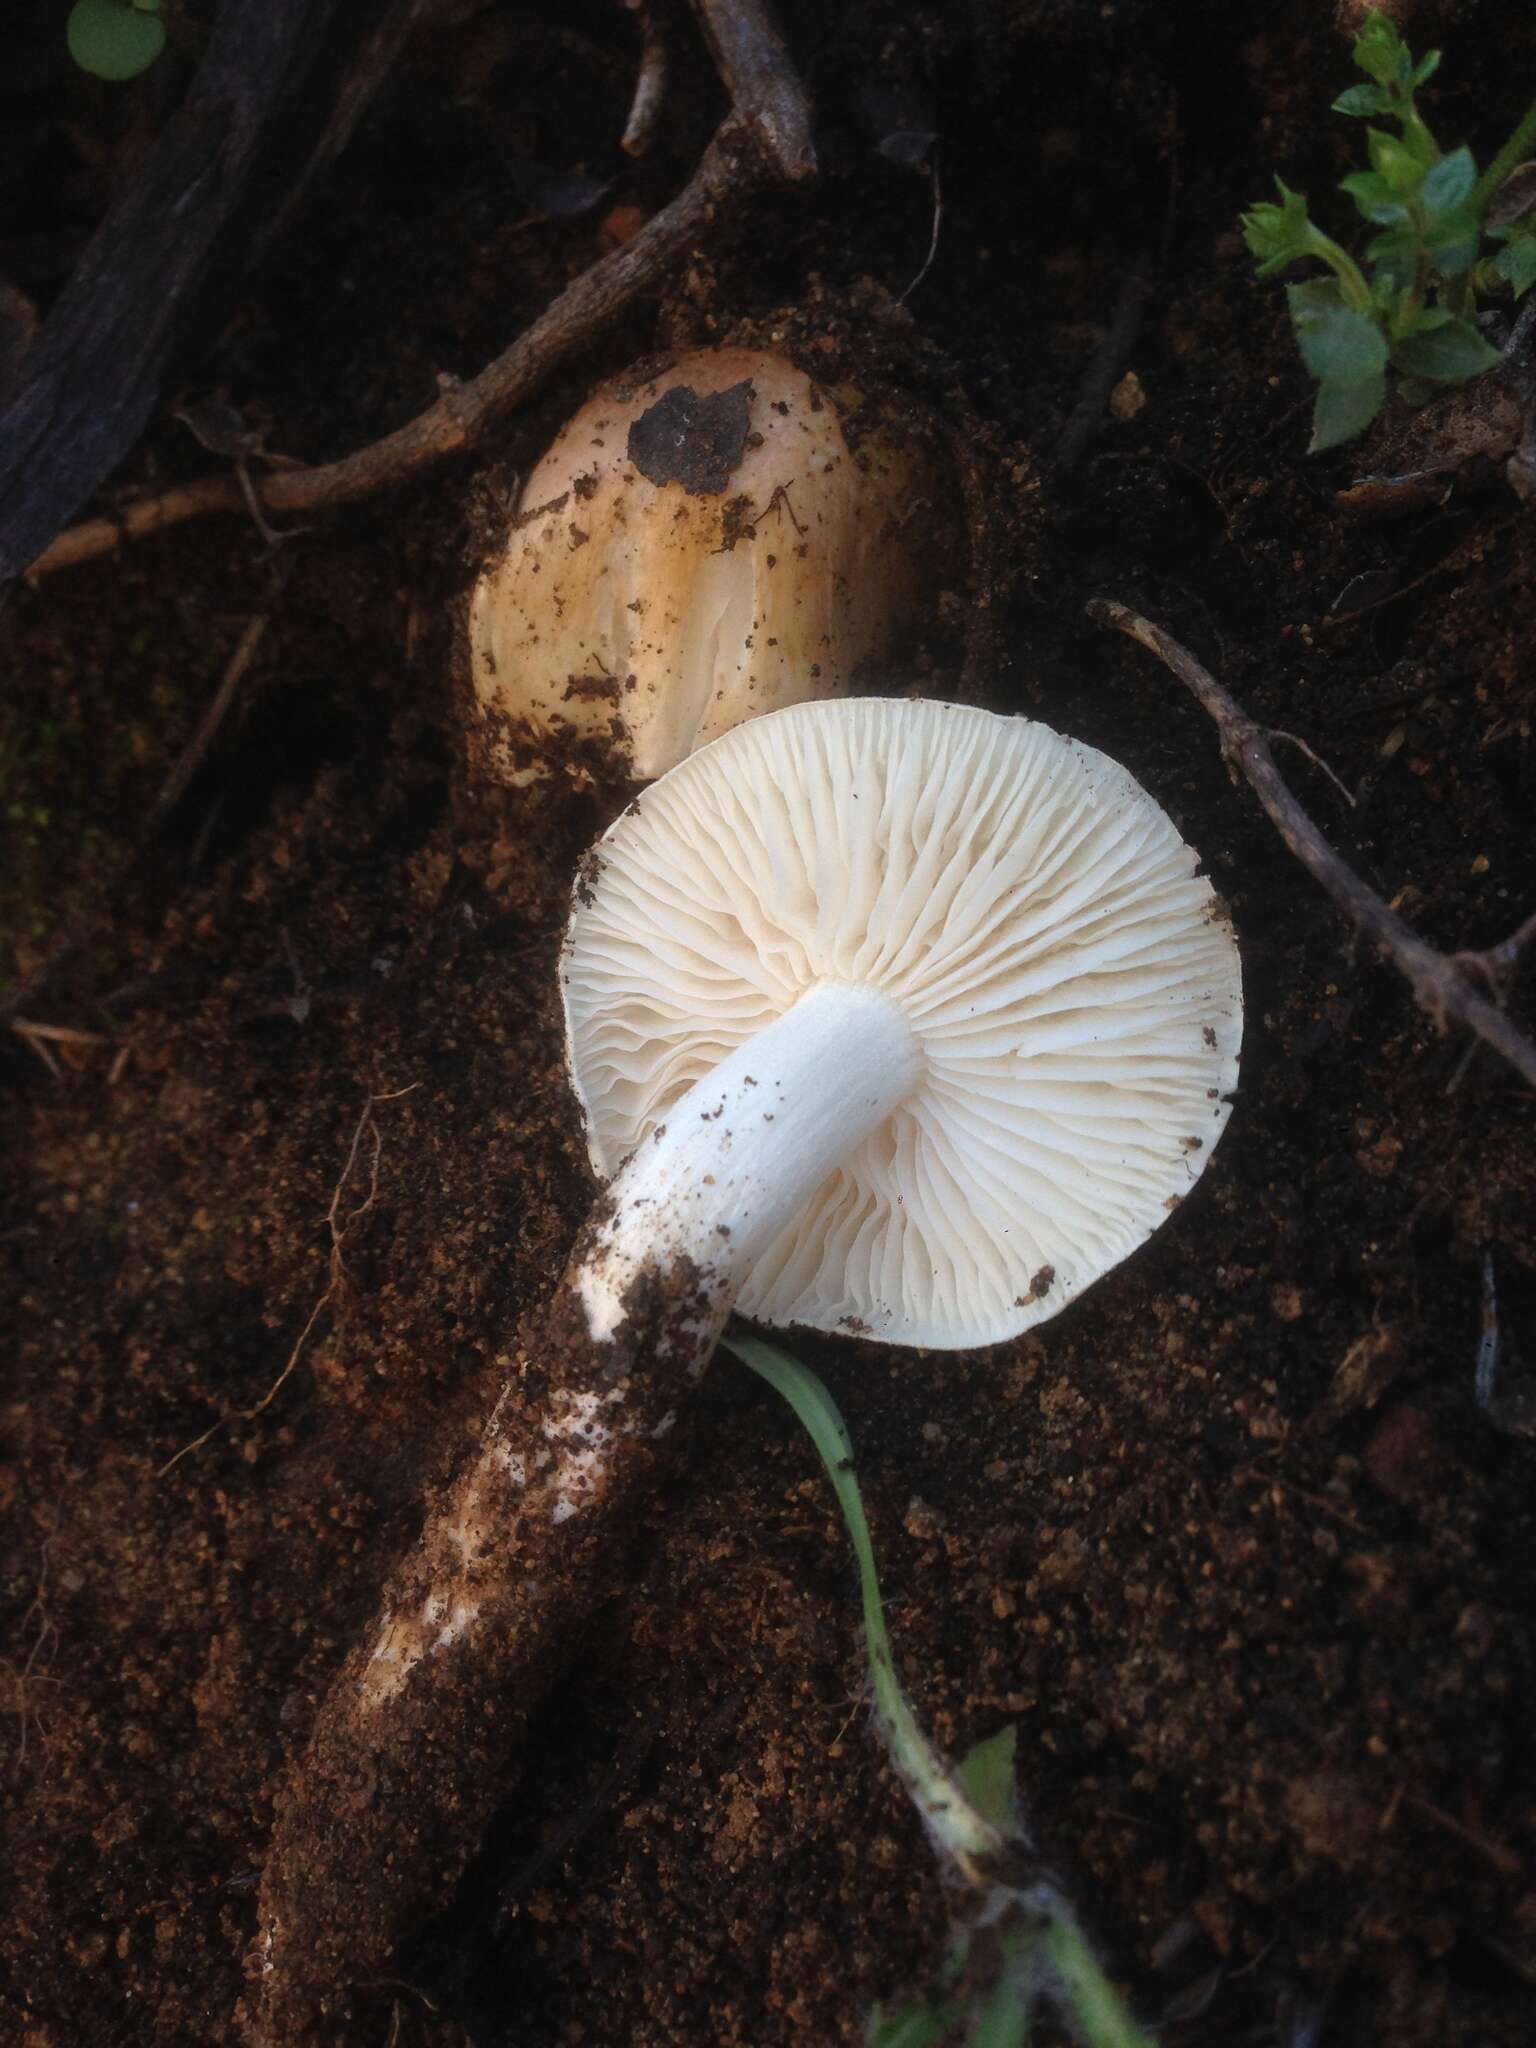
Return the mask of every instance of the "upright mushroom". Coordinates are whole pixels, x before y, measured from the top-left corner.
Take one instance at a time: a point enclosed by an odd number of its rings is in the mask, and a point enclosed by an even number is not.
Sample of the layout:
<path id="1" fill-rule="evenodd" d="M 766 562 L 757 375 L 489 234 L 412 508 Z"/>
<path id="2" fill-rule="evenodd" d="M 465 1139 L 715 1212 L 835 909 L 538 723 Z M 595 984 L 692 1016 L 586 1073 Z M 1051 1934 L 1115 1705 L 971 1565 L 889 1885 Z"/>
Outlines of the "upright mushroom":
<path id="1" fill-rule="evenodd" d="M 930 443 L 910 408 L 898 427 L 850 391 L 825 389 L 779 354 L 731 347 L 685 354 L 656 375 L 626 375 L 602 387 L 575 415 L 528 478 L 506 546 L 477 580 L 469 610 L 469 654 L 480 755 L 493 777 L 516 783 L 537 777 L 556 759 L 578 767 L 585 742 L 616 755 L 636 778 L 649 780 L 746 717 L 796 702 L 846 693 L 861 667 L 896 647 L 944 561 L 942 492 Z"/>
<path id="2" fill-rule="evenodd" d="M 321 1709 L 306 1757 L 281 1806 L 262 1886 L 252 2038 L 270 2048 L 333 2037 L 349 1984 L 383 1973 L 398 1933 L 443 1896 L 496 1801 L 505 1751 L 597 1595 L 622 1581 L 622 1520 L 670 1453 L 677 1416 L 733 1302 L 756 1318 L 951 1348 L 997 1342 L 1050 1315 L 1147 1237 L 1193 1185 L 1227 1117 L 1242 1024 L 1238 952 L 1216 897 L 1169 820 L 1122 767 L 1042 726 L 943 704 L 858 700 L 798 706 L 738 727 L 645 791 L 611 829 L 579 884 L 562 965 L 572 1067 L 598 1172 L 615 1174 L 550 1301 L 523 1318 L 480 1450 L 444 1495 Z"/>

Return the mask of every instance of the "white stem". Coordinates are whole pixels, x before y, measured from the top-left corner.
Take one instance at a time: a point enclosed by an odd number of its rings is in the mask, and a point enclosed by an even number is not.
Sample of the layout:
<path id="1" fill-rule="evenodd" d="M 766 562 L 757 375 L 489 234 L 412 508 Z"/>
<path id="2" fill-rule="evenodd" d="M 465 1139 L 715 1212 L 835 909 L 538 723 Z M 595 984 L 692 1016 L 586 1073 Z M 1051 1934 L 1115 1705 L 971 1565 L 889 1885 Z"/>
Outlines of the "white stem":
<path id="1" fill-rule="evenodd" d="M 923 1057 L 900 1007 L 867 986 L 821 983 L 726 1059 L 684 1096 L 620 1171 L 610 1190 L 612 1211 L 575 1278 L 594 1340 L 609 1340 L 624 1320 L 629 1289 L 646 1268 L 665 1274 L 689 1259 L 717 1324 L 723 1322 L 748 1270 L 828 1175 L 912 1090 L 923 1072 Z"/>

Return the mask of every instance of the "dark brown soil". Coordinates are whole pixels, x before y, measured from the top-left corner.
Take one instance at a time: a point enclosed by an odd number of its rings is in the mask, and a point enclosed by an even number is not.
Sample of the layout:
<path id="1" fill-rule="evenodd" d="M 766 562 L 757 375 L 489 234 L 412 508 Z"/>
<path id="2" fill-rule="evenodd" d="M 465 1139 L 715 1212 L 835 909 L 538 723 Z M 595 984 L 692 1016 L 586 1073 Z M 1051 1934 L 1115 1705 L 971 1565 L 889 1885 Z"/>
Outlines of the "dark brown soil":
<path id="1" fill-rule="evenodd" d="M 1505 1391 L 1536 1370 L 1536 1112 L 1515 1076 L 1436 1032 L 1393 971 L 1363 955 L 1220 762 L 1210 724 L 1150 658 L 1084 623 L 1094 594 L 1134 603 L 1188 640 L 1259 719 L 1306 740 L 1360 798 L 1353 811 L 1293 747 L 1285 768 L 1339 849 L 1437 945 L 1489 945 L 1536 907 L 1536 523 L 1483 456 L 1396 518 L 1336 494 L 1381 464 L 1369 450 L 1306 458 L 1306 388 L 1275 288 L 1254 284 L 1233 221 L 1278 170 L 1320 199 L 1345 166 L 1327 109 L 1348 61 L 1324 7 L 867 4 L 790 10 L 791 39 L 816 88 L 825 176 L 811 195 L 768 203 L 518 419 L 486 465 L 316 526 L 267 563 L 243 524 L 195 526 L 13 595 L 1 617 L 4 974 L 21 983 L 89 904 L 108 912 L 26 996 L 25 1017 L 93 1036 L 2 1047 L 0 1248 L 11 1381 L 3 1488 L 5 1911 L 0 1918 L 0 2038 L 37 2047 L 232 2043 L 275 1791 L 421 1507 L 488 1407 L 508 1334 L 557 1273 L 592 1194 L 561 1063 L 553 957 L 577 861 L 624 791 L 484 792 L 462 770 L 452 703 L 452 623 L 484 534 L 574 399 L 630 358 L 695 341 L 778 337 L 827 380 L 874 374 L 942 414 L 968 471 L 979 580 L 954 590 L 913 674 L 1072 731 L 1128 763 L 1204 855 L 1243 942 L 1249 1017 L 1239 1104 L 1200 1187 L 1148 1249 L 1034 1337 L 974 1359 L 806 1341 L 852 1424 L 909 1689 L 950 1750 L 1017 1721 L 1024 1798 L 1141 2011 L 1174 2039 L 1499 2047 L 1529 2040 L 1536 1961 L 1532 1440 L 1481 1412 L 1473 1390 L 1487 1271 L 1497 1291 Z M 722 1359 L 699 1397 L 680 1474 L 530 1733 L 507 1797 L 453 1906 L 365 1997 L 358 2042 L 778 2044 L 859 2040 L 865 2012 L 938 1962 L 946 1914 L 924 1839 L 872 1737 L 847 1548 L 806 1441 L 762 1387 Z M 463 15 L 425 37 L 347 155 L 183 375 L 271 414 L 273 447 L 313 460 L 390 428 L 494 353 L 623 222 L 678 187 L 718 107 L 703 60 L 679 63 L 664 145 L 644 167 L 618 157 L 631 68 L 623 15 L 594 2 Z M 1530 98 L 1536 27 L 1489 3 L 1423 10 L 1413 36 L 1447 47 L 1434 113 L 1487 156 Z M 1131 266 L 1157 274 L 1115 413 L 1068 482 L 1051 455 Z M 238 714 L 147 848 L 139 824 L 251 615 L 272 617 Z M 34 177 L 122 121 L 46 76 L 34 93 Z M 34 222 L 7 196 L 0 240 L 69 243 L 104 195 L 56 174 Z M 885 134 L 938 131 L 944 210 L 934 267 L 903 305 L 931 234 L 931 184 L 877 151 Z M 194 474 L 208 457 L 166 419 L 125 481 Z M 533 164 L 614 181 L 591 212 L 527 198 Z M 1531 963 L 1510 1002 L 1536 1022 Z"/>

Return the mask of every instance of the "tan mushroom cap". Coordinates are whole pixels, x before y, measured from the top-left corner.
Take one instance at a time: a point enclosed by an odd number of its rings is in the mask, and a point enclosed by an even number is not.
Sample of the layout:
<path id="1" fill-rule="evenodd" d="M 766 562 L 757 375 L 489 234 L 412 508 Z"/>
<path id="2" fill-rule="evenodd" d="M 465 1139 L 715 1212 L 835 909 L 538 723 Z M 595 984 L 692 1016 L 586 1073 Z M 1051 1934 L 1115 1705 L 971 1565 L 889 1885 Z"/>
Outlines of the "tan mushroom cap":
<path id="1" fill-rule="evenodd" d="M 793 708 L 739 727 L 644 791 L 601 842 L 599 874 L 582 891 L 568 931 L 563 974 L 571 1067 L 597 1172 L 608 1178 L 693 1085 L 816 986 L 873 989 L 900 1007 L 921 1052 L 922 1078 L 873 1134 L 862 1140 L 753 1265 L 738 1296 L 741 1313 L 767 1323 L 854 1330 L 890 1341 L 955 1349 L 1006 1339 L 1049 1317 L 1140 1245 L 1191 1190 L 1225 1124 L 1237 1074 L 1242 1015 L 1239 951 L 1218 899 L 1167 816 L 1126 770 L 1099 752 L 1032 722 L 945 704 L 861 699 Z"/>
<path id="2" fill-rule="evenodd" d="M 522 782 L 546 771 L 560 738 L 614 743 L 639 779 L 655 776 L 741 720 L 763 710 L 847 691 L 859 665 L 890 650 L 933 578 L 932 466 L 919 436 L 868 430 L 851 450 L 842 415 L 847 395 L 833 396 L 783 358 L 760 350 L 724 349 L 687 354 L 648 380 L 617 379 L 599 391 L 569 423 L 528 479 L 505 551 L 483 573 L 471 597 L 469 635 L 472 678 L 488 767 L 502 780 Z M 912 536 L 928 528 L 921 555 Z"/>

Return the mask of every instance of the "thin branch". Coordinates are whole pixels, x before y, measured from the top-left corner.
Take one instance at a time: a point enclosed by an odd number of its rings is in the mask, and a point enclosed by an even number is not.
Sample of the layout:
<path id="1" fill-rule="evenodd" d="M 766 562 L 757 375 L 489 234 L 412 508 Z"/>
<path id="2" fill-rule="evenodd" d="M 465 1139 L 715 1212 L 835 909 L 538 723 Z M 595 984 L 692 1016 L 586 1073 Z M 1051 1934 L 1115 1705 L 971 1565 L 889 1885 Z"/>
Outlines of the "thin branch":
<path id="1" fill-rule="evenodd" d="M 803 180 L 816 172 L 805 97 L 769 15 L 753 0 L 698 0 L 702 20 L 736 104 L 709 144 L 688 186 L 629 241 L 576 278 L 530 328 L 473 379 L 444 390 L 438 400 L 404 427 L 333 463 L 250 479 L 253 493 L 265 513 L 299 513 L 357 501 L 421 475 L 451 458 L 471 451 L 569 357 L 587 345 L 685 257 L 728 200 L 738 204 L 762 183 Z M 236 476 L 226 471 L 129 503 L 112 514 L 84 522 L 64 532 L 26 571 L 33 579 L 111 551 L 122 543 L 208 513 L 239 510 L 247 502 Z"/>
<path id="2" fill-rule="evenodd" d="M 1304 738 L 1285 730 L 1271 728 L 1268 737 L 1275 742 L 1284 742 L 1294 747 L 1320 771 L 1331 783 L 1350 809 L 1357 808 L 1357 799 L 1334 770 L 1321 758 Z"/>
<path id="3" fill-rule="evenodd" d="M 1246 779 L 1290 850 L 1334 900 L 1350 921 L 1382 950 L 1408 982 L 1418 1002 L 1442 1032 L 1454 1020 L 1489 1044 L 1531 1085 L 1536 1087 L 1536 1046 L 1513 1026 L 1506 1014 L 1474 989 L 1455 959 L 1433 949 L 1346 865 L 1325 839 L 1283 781 L 1261 729 L 1178 641 L 1142 616 L 1111 600 L 1095 600 L 1087 607 L 1090 618 L 1121 631 L 1156 655 L 1191 693 L 1217 724 L 1222 751 L 1231 772 Z"/>
<path id="4" fill-rule="evenodd" d="M 930 241 L 922 266 L 896 301 L 897 305 L 905 304 L 926 278 L 936 258 L 943 223 L 943 200 L 937 148 L 935 144 L 928 166 L 932 197 L 932 211 Z"/>
<path id="5" fill-rule="evenodd" d="M 709 146 L 689 186 L 630 241 L 577 278 L 532 326 L 471 381 L 450 388 L 422 414 L 397 431 L 331 464 L 269 475 L 251 484 L 267 513 L 302 512 L 353 502 L 414 477 L 477 446 L 489 429 L 532 393 L 562 361 L 590 341 L 681 257 L 724 199 L 740 188 L 739 124 L 729 120 Z M 130 503 L 115 513 L 69 528 L 26 572 L 32 579 L 110 551 L 121 543 L 209 513 L 242 509 L 246 502 L 235 474 L 224 472 Z"/>
<path id="6" fill-rule="evenodd" d="M 649 152 L 659 123 L 668 81 L 668 50 L 648 0 L 623 0 L 626 7 L 637 16 L 641 42 L 640 56 L 629 114 L 620 146 L 630 157 L 641 158 Z"/>
<path id="7" fill-rule="evenodd" d="M 150 809 L 146 824 L 146 835 L 155 831 L 178 802 L 201 763 L 230 708 L 244 678 L 251 667 L 270 622 L 270 615 L 264 614 L 249 619 L 226 666 L 220 685 L 186 747 L 172 766 Z"/>
<path id="8" fill-rule="evenodd" d="M 737 111 L 752 128 L 777 180 L 792 186 L 816 177 L 817 161 L 811 134 L 809 105 L 770 9 L 759 0 L 692 0 L 701 31 Z"/>

